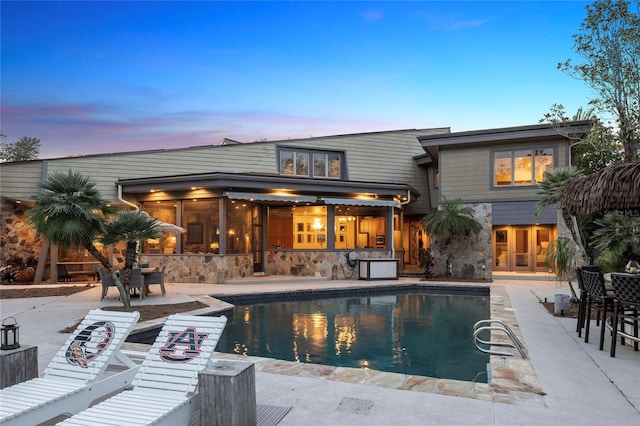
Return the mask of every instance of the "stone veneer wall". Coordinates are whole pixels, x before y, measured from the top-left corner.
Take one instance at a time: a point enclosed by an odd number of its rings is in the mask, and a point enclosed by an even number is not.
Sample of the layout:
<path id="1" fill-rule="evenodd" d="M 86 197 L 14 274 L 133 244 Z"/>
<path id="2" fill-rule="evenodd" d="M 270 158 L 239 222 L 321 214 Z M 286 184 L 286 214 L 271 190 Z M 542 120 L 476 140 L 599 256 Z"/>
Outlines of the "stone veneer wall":
<path id="1" fill-rule="evenodd" d="M 474 218 L 481 223 L 482 229 L 477 236 L 473 234 L 467 237 L 458 237 L 454 239 L 447 245 L 448 237 L 444 237 L 431 236 L 430 245 L 435 261 L 434 272 L 439 276 L 444 277 L 446 274 L 446 263 L 448 258 L 451 258 L 453 267 L 453 277 L 461 277 L 463 268 L 467 265 L 472 265 L 475 271 L 473 276 L 477 279 L 491 279 L 492 275 L 492 242 L 491 244 L 492 232 L 491 203 L 470 204 L 474 211 Z M 483 265 L 486 267 L 485 271 L 481 270 Z"/>
<path id="2" fill-rule="evenodd" d="M 32 256 L 37 259 L 41 246 L 41 239 L 36 239 L 26 220 L 26 209 L 24 205 L 5 198 L 0 199 L 0 218 L 1 222 L 0 235 L 0 266 L 4 265 L 5 261 L 14 256 L 25 258 Z"/>
<path id="3" fill-rule="evenodd" d="M 228 255 L 202 255 L 198 254 L 170 255 L 147 255 L 143 254 L 140 258 L 140 263 L 147 263 L 151 267 L 166 266 L 165 271 L 165 278 L 167 282 L 200 283 L 219 284 L 231 279 L 235 279 L 252 276 L 253 270 L 253 262 L 251 254 Z"/>

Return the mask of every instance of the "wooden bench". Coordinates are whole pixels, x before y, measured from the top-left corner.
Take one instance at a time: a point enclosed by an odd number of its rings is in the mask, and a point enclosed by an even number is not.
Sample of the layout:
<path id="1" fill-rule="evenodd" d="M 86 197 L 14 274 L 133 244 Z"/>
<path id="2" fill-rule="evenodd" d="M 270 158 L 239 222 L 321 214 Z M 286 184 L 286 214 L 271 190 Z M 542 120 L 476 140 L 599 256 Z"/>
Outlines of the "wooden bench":
<path id="1" fill-rule="evenodd" d="M 58 265 L 63 265 L 66 270 L 66 274 L 72 281 L 74 277 L 79 276 L 91 277 L 95 281 L 98 277 L 97 269 L 100 265 L 100 262 L 96 261 L 70 261 L 66 262 L 58 262 Z"/>

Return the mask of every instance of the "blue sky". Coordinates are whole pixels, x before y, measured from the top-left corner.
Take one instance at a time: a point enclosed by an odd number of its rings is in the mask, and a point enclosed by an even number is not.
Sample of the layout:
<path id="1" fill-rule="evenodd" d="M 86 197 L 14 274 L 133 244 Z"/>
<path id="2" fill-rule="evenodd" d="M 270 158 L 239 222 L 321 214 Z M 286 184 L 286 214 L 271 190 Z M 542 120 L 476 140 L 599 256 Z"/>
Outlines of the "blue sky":
<path id="1" fill-rule="evenodd" d="M 41 159 L 60 156 L 218 144 L 224 137 L 245 142 L 412 128 L 447 127 L 457 131 L 535 124 L 553 103 L 563 103 L 570 114 L 589 101 L 590 91 L 584 84 L 558 71 L 555 64 L 574 56 L 572 37 L 585 17 L 585 1 L 557 1 L 452 1 L 370 2 L 366 1 L 236 2 L 209 1 L 187 2 L 154 1 L 62 2 L 0 2 L 1 27 L 1 128 L 6 144 L 25 136 L 41 138 Z"/>

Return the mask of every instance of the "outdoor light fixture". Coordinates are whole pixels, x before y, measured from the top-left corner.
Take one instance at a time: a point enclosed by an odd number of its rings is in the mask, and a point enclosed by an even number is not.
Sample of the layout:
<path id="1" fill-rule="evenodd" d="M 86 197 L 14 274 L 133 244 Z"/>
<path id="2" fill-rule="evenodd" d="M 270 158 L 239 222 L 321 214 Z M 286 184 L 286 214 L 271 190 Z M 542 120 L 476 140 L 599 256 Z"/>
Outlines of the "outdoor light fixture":
<path id="1" fill-rule="evenodd" d="M 0 338 L 1 342 L 0 347 L 1 350 L 10 350 L 15 349 L 20 347 L 19 342 L 19 327 L 14 317 L 9 317 L 4 319 L 0 328 Z M 13 320 L 13 324 L 7 324 L 7 320 Z"/>

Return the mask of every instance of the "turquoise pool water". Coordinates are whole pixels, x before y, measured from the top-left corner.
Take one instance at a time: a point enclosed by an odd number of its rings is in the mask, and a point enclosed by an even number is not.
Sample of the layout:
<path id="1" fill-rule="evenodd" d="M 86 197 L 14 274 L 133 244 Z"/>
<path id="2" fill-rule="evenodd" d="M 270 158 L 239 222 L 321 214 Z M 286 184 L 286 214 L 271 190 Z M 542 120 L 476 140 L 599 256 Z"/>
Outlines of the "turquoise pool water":
<path id="1" fill-rule="evenodd" d="M 489 355 L 479 352 L 473 344 L 472 325 L 479 320 L 489 318 L 489 296 L 430 294 L 418 291 L 335 297 L 309 300 L 292 300 L 236 305 L 216 350 L 223 352 L 326 365 L 361 368 L 431 377 L 487 382 L 486 372 Z"/>

